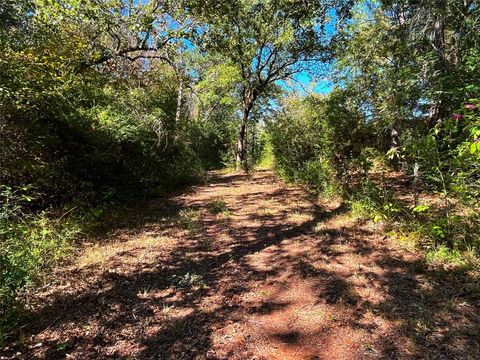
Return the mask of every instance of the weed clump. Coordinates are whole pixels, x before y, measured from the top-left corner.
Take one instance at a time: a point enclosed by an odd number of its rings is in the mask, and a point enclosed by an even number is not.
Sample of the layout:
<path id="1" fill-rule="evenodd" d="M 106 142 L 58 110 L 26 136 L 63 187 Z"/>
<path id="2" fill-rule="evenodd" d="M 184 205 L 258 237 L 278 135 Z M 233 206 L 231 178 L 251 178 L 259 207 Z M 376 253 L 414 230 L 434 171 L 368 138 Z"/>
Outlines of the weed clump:
<path id="1" fill-rule="evenodd" d="M 207 204 L 207 208 L 210 213 L 215 214 L 221 214 L 227 216 L 231 215 L 230 214 L 230 210 L 227 205 L 225 201 L 219 200 L 213 200 Z"/>

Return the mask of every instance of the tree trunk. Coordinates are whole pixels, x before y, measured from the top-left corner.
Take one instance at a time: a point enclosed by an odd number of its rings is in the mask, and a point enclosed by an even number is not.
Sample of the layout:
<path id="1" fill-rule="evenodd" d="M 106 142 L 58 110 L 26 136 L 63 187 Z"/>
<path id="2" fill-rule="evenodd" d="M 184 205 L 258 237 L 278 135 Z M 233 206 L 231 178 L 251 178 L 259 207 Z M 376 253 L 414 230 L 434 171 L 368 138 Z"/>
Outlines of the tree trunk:
<path id="1" fill-rule="evenodd" d="M 444 0 L 440 0 L 436 2 L 434 10 L 433 25 L 430 36 L 432 45 L 436 52 L 437 56 L 433 79 L 436 84 L 436 89 L 439 94 L 435 97 L 430 105 L 429 114 L 429 125 L 432 127 L 441 122 L 445 112 L 445 104 L 443 100 L 445 96 L 444 91 L 444 86 L 442 78 L 447 71 L 446 47 L 445 34 L 445 23 L 444 19 L 445 7 L 446 5 Z"/>
<path id="2" fill-rule="evenodd" d="M 249 115 L 253 107 L 255 101 L 258 95 L 258 93 L 250 88 L 244 88 L 242 96 L 242 108 L 243 114 L 238 137 L 237 139 L 236 160 L 236 170 L 244 169 L 244 171 L 248 171 L 247 154 L 247 138 L 246 134 Z"/>
<path id="3" fill-rule="evenodd" d="M 247 146 L 246 141 L 246 128 L 249 112 L 245 107 L 240 127 L 239 134 L 237 139 L 236 160 L 236 171 L 242 169 L 246 171 L 247 170 L 246 147 Z"/>
<path id="4" fill-rule="evenodd" d="M 183 82 L 181 78 L 179 78 L 179 83 L 177 95 L 177 100 L 175 118 L 175 125 L 174 123 L 175 129 L 175 133 L 174 137 L 175 141 L 177 141 L 179 136 L 178 137 L 179 128 L 178 130 L 181 114 L 181 110 L 183 99 Z"/>
<path id="5" fill-rule="evenodd" d="M 252 163 L 255 164 L 257 160 L 256 146 L 257 144 L 256 138 L 256 134 L 255 130 L 256 130 L 255 126 L 252 127 L 251 146 L 251 155 Z"/>
<path id="6" fill-rule="evenodd" d="M 183 100 L 183 82 L 180 78 L 179 83 L 177 95 L 177 101 L 175 119 L 175 123 L 178 124 L 180 120 L 181 112 L 181 107 Z"/>
<path id="7" fill-rule="evenodd" d="M 399 130 L 397 125 L 395 123 L 392 127 L 391 132 L 391 148 L 395 150 L 397 150 L 399 146 Z"/>
<path id="8" fill-rule="evenodd" d="M 419 203 L 419 166 L 418 162 L 415 162 L 414 166 L 413 179 L 414 207 L 417 207 Z"/>
<path id="9" fill-rule="evenodd" d="M 397 121 L 392 125 L 391 134 L 391 148 L 394 152 L 397 157 L 392 158 L 392 164 L 396 169 L 400 169 L 405 172 L 407 168 L 407 164 L 405 160 L 401 158 L 399 153 L 400 143 L 400 125 Z"/>

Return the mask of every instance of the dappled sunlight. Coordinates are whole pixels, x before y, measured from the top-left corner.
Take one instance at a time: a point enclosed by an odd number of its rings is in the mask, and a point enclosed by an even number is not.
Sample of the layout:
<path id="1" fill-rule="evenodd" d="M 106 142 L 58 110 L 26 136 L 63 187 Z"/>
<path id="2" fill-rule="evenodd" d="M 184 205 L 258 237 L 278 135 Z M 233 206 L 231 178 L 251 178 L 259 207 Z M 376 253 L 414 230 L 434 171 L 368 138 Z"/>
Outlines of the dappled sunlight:
<path id="1" fill-rule="evenodd" d="M 178 359 L 183 358 L 331 359 L 386 358 L 395 353 L 398 358 L 423 357 L 427 343 L 459 355 L 463 346 L 473 346 L 478 326 L 477 304 L 467 299 L 444 301 L 442 282 L 420 265 L 421 259 L 379 235 L 368 223 L 358 222 L 345 213 L 346 209 L 342 204 L 316 205 L 299 189 L 287 188 L 268 171 L 252 175 L 213 175 L 214 193 L 208 184 L 168 200 L 175 205 L 168 221 L 152 226 L 131 228 L 125 240 L 125 231 L 113 230 L 106 234 L 108 241 L 87 247 L 81 257 L 65 269 L 60 285 L 53 285 L 39 290 L 32 301 L 30 317 L 35 320 L 26 330 L 40 346 L 30 348 L 28 353 L 38 358 L 54 358 L 62 355 L 57 344 L 67 344 L 69 356 L 102 358 L 115 357 Z M 163 207 L 153 206 L 143 210 L 145 216 L 152 216 Z M 429 347 L 430 354 L 436 354 L 437 348 Z M 295 201 L 285 202 L 294 195 Z"/>

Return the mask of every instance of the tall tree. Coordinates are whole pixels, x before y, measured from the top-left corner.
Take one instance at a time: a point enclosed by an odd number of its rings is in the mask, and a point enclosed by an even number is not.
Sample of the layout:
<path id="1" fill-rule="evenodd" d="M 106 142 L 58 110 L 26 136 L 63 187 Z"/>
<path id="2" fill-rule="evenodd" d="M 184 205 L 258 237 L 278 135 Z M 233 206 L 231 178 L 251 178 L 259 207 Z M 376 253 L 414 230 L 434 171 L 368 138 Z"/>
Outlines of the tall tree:
<path id="1" fill-rule="evenodd" d="M 187 6 L 197 18 L 203 20 L 206 25 L 197 30 L 198 45 L 206 51 L 217 54 L 237 68 L 241 80 L 237 89 L 240 95 L 242 118 L 238 134 L 236 150 L 236 168 L 248 169 L 247 156 L 246 132 L 248 120 L 257 101 L 273 83 L 288 79 L 307 68 L 307 63 L 313 60 L 324 61 L 328 59 L 327 23 L 331 20 L 327 15 L 332 3 L 324 1 L 277 0 L 258 1 L 228 1 L 221 3 L 211 1 L 201 4 L 194 0 L 190 0 Z"/>

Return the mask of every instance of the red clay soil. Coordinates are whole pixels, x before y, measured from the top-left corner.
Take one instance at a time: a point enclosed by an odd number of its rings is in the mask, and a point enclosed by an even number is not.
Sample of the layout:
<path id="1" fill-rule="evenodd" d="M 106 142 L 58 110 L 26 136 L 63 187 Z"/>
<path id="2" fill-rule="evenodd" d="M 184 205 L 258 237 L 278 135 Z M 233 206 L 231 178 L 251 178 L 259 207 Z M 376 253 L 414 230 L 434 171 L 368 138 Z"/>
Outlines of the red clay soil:
<path id="1" fill-rule="evenodd" d="M 1 352 L 8 358 L 31 359 L 375 359 L 480 359 L 480 297 L 474 291 L 477 280 L 469 275 L 434 271 L 425 266 L 420 256 L 402 248 L 369 222 L 360 222 L 350 217 L 342 204 L 313 202 L 302 189 L 286 186 L 269 171 L 260 171 L 251 176 L 214 174 L 208 184 L 191 188 L 187 193 L 167 199 L 158 199 L 131 209 L 129 216 L 105 237 L 85 247 L 73 261 L 57 269 L 51 278 L 56 280 L 29 295 L 29 313 L 22 337 Z"/>

